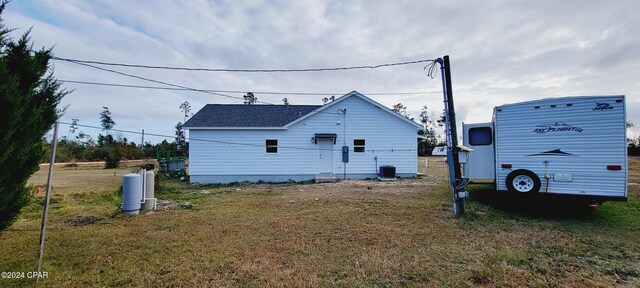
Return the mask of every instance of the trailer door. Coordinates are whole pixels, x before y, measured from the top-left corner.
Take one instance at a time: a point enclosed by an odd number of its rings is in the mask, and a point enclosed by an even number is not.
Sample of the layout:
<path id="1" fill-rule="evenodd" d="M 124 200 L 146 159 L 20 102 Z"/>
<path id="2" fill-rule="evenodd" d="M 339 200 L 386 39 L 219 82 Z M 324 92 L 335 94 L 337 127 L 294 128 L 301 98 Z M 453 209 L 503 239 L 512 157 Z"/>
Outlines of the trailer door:
<path id="1" fill-rule="evenodd" d="M 493 183 L 495 180 L 494 138 L 493 123 L 487 123 L 467 124 L 463 123 L 463 145 L 473 149 L 473 151 L 469 153 L 468 160 L 464 167 L 464 177 L 470 179 L 474 182 L 489 182 Z"/>

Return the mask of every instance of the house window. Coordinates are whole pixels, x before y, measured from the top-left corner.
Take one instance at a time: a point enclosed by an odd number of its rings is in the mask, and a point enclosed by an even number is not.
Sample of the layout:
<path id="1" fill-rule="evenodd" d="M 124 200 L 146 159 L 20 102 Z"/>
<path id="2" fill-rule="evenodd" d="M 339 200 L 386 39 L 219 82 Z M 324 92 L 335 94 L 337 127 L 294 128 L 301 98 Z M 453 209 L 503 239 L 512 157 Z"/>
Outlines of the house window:
<path id="1" fill-rule="evenodd" d="M 365 140 L 363 139 L 354 139 L 354 152 L 365 152 Z"/>
<path id="2" fill-rule="evenodd" d="M 278 151 L 278 140 L 272 139 L 267 139 L 266 142 L 266 153 L 277 153 Z"/>
<path id="3" fill-rule="evenodd" d="M 490 127 L 480 127 L 476 128 L 470 128 L 468 132 L 469 140 L 469 144 L 473 146 L 491 145 L 492 143 L 492 132 Z"/>

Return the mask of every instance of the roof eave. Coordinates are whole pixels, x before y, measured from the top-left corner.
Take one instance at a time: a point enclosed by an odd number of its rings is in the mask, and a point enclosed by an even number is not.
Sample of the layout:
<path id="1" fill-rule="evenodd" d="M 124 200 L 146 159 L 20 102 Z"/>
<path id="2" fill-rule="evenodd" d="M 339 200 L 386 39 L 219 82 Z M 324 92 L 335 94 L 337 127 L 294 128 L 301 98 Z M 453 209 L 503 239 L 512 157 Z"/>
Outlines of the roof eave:
<path id="1" fill-rule="evenodd" d="M 183 125 L 183 129 L 188 130 L 287 130 L 287 128 L 285 127 L 184 127 Z"/>

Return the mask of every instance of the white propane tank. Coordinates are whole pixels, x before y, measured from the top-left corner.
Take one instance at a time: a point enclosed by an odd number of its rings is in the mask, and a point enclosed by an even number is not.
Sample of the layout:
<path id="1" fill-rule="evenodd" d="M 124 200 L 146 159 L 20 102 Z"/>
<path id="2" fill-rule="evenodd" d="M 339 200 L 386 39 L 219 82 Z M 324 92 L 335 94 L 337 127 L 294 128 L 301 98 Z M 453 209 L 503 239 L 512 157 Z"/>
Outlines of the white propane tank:
<path id="1" fill-rule="evenodd" d="M 138 215 L 141 207 L 142 187 L 141 176 L 138 174 L 131 173 L 123 176 L 123 192 L 122 196 L 123 200 L 123 204 L 122 209 L 125 215 Z"/>
<path id="2" fill-rule="evenodd" d="M 155 202 L 157 201 L 154 197 L 154 172 L 149 170 L 150 171 L 146 171 L 145 176 L 145 193 L 146 197 L 144 202 L 142 205 L 142 209 L 145 210 L 154 210 Z"/>

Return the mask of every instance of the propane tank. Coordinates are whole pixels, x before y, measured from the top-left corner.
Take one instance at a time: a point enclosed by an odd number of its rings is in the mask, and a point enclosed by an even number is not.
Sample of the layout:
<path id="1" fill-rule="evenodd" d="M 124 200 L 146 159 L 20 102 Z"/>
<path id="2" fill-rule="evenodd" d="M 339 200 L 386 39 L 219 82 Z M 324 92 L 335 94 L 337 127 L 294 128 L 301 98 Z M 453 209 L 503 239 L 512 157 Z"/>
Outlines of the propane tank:
<path id="1" fill-rule="evenodd" d="M 145 172 L 145 197 L 144 202 L 142 205 L 142 209 L 145 210 L 154 210 L 157 201 L 154 197 L 154 182 L 155 180 L 153 171 L 150 170 Z"/>
<path id="2" fill-rule="evenodd" d="M 125 215 L 138 215 L 141 207 L 142 188 L 141 181 L 141 177 L 139 174 L 131 173 L 123 176 L 123 195 L 122 193 L 123 202 L 122 209 Z"/>

